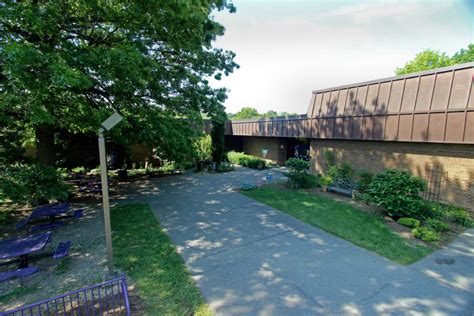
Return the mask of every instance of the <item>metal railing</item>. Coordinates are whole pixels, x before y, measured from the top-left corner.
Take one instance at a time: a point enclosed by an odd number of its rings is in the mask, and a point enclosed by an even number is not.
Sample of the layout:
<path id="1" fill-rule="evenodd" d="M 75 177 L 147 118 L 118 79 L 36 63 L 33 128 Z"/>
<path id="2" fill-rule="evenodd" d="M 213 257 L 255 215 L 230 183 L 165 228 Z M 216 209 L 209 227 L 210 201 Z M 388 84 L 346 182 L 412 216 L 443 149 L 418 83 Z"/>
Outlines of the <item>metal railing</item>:
<path id="1" fill-rule="evenodd" d="M 0 312 L 1 316 L 8 316 L 59 315 L 78 315 L 130 315 L 130 306 L 125 277 L 123 276 L 88 287 L 48 299 L 44 300 L 6 312 Z"/>

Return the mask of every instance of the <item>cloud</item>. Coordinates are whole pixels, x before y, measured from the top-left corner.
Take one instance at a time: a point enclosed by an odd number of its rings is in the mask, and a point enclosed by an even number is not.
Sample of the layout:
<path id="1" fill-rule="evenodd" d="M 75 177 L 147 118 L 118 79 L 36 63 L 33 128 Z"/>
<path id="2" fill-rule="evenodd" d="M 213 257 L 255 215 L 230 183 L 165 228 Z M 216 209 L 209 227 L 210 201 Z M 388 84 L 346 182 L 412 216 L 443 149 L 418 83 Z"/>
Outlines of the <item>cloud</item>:
<path id="1" fill-rule="evenodd" d="M 390 76 L 396 67 L 402 65 L 420 51 L 427 48 L 439 49 L 451 54 L 474 40 L 471 27 L 472 12 L 466 15 L 466 6 L 458 1 L 365 1 L 361 2 L 317 1 L 235 1 L 237 14 L 216 15 L 217 20 L 227 28 L 226 34 L 216 42 L 217 46 L 237 52 L 236 60 L 242 68 L 216 85 L 223 85 L 231 89 L 226 105 L 229 111 L 235 112 L 244 106 L 253 106 L 262 111 L 268 110 L 306 112 L 312 90 Z"/>

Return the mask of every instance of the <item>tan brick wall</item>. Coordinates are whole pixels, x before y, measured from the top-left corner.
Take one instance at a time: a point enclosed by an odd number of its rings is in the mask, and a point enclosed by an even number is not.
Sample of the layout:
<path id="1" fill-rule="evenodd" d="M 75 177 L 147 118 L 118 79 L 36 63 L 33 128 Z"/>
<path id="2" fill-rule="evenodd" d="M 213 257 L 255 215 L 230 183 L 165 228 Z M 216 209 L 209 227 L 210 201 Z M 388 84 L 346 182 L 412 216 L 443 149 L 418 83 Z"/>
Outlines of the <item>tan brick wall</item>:
<path id="1" fill-rule="evenodd" d="M 440 197 L 443 201 L 463 206 L 473 210 L 474 206 L 474 145 L 437 144 L 421 143 L 386 142 L 330 140 L 311 140 L 312 171 L 323 172 L 327 169 L 323 154 L 326 149 L 334 151 L 337 162 L 347 161 L 357 170 L 365 170 L 373 172 L 381 171 L 385 168 L 394 168 L 406 170 L 418 176 L 425 177 L 425 169 L 427 164 L 440 166 L 446 174 L 445 180 L 442 184 Z"/>
<path id="2" fill-rule="evenodd" d="M 259 157 L 269 160 L 274 163 L 284 163 L 286 159 L 286 144 L 283 139 L 279 138 L 263 137 L 243 137 L 243 149 L 245 153 Z M 267 157 L 263 157 L 262 152 L 263 147 L 264 148 L 268 149 Z M 281 146 L 285 146 L 282 149 Z M 282 155 L 283 152 L 285 155 Z"/>

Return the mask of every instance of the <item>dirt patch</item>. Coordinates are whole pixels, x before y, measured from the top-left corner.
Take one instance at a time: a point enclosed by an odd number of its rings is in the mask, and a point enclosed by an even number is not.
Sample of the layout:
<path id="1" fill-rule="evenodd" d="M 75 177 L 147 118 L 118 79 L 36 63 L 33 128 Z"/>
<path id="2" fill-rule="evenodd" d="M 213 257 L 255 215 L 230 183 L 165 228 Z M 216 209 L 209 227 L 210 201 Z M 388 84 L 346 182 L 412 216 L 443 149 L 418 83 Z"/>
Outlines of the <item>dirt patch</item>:
<path id="1" fill-rule="evenodd" d="M 100 194 L 89 194 L 79 193 L 70 199 L 70 203 L 73 210 L 80 208 L 84 208 L 84 216 L 80 219 L 66 219 L 64 225 L 52 231 L 52 240 L 42 252 L 52 252 L 61 241 L 71 240 L 72 244 L 68 257 L 63 259 L 54 259 L 50 257 L 45 257 L 33 262 L 32 265 L 37 266 L 40 270 L 33 275 L 20 279 L 16 278 L 0 283 L 0 310 L 9 310 L 21 306 L 66 293 L 70 291 L 96 284 L 109 279 L 106 263 L 105 239 L 103 231 L 103 215 L 101 206 L 102 198 Z M 32 234 L 26 229 L 19 230 L 15 229 L 15 222 L 31 213 L 33 208 L 11 204 L 2 204 L 0 210 L 13 210 L 12 215 L 9 221 L 0 223 L 0 240 Z M 128 195 L 120 196 L 124 193 L 126 185 L 142 185 L 142 182 L 147 182 L 145 177 L 140 177 L 129 182 L 124 183 L 112 182 L 110 192 L 112 203 L 115 198 L 128 199 Z M 130 282 L 130 299 L 132 311 L 132 315 L 143 315 L 143 303 L 133 286 L 133 282 Z M 0 272 L 16 269 L 16 265 L 0 266 Z"/>

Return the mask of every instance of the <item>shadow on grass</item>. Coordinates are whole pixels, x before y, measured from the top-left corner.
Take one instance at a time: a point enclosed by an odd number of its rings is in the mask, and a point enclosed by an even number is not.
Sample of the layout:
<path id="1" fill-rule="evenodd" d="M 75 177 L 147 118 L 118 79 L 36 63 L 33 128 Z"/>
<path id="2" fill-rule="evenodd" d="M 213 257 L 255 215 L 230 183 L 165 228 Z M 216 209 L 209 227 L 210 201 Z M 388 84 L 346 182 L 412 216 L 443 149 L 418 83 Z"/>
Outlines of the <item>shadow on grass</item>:
<path id="1" fill-rule="evenodd" d="M 138 294 L 144 303 L 146 313 L 152 315 L 207 315 L 211 314 L 200 293 L 191 278 L 181 258 L 169 238 L 163 231 L 148 205 L 144 204 L 127 204 L 114 207 L 112 211 L 112 218 L 114 253 L 114 261 L 116 266 L 126 272 L 135 284 Z"/>

